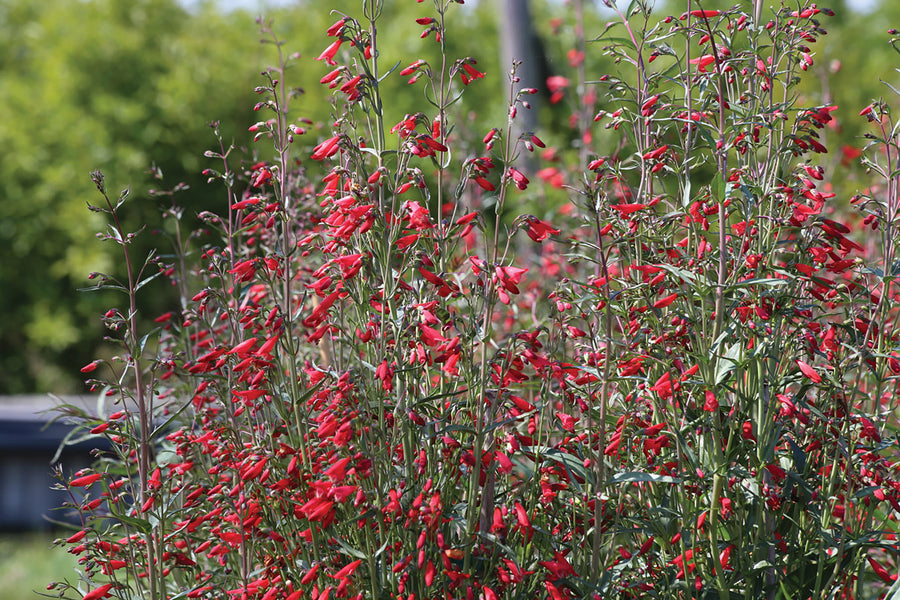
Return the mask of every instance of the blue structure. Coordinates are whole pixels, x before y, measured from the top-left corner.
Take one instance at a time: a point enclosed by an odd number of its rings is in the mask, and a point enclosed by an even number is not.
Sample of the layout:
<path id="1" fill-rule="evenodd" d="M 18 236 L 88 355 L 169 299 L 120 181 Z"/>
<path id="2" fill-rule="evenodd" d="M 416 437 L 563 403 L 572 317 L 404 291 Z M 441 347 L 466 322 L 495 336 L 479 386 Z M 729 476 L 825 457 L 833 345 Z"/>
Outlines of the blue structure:
<path id="1" fill-rule="evenodd" d="M 61 402 L 46 396 L 0 396 L 0 531 L 19 531 L 45 529 L 53 526 L 52 521 L 72 521 L 72 514 L 67 518 L 63 511 L 54 510 L 70 499 L 65 492 L 51 489 L 56 483 L 51 462 L 61 443 L 73 428 L 62 420 L 47 425 L 56 415 L 50 411 Z M 104 444 L 99 437 L 94 443 L 86 442 L 66 448 L 59 457 L 58 464 L 67 474 L 92 463 L 91 449 Z M 67 397 L 60 399 L 65 403 L 76 405 L 92 412 L 91 406 L 97 404 L 94 398 L 80 397 Z"/>

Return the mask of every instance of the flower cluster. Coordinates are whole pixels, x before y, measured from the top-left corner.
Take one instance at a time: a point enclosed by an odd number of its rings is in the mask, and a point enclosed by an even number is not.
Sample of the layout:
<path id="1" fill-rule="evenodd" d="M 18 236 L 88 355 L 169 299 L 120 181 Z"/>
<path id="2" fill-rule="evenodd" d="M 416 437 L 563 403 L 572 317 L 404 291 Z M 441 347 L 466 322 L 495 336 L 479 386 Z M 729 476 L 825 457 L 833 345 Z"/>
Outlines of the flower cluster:
<path id="1" fill-rule="evenodd" d="M 275 153 L 240 173 L 224 146 L 214 153 L 228 196 L 222 215 L 200 215 L 218 238 L 178 240 L 185 259 L 159 268 L 183 288 L 182 307 L 159 318 L 160 338 L 152 351 L 137 331 L 135 295 L 150 275 L 132 262 L 125 232 L 113 227 L 127 264 L 128 317 L 106 319 L 122 340 L 124 361 L 91 361 L 81 371 L 119 404 L 110 416 L 84 418 L 84 429 L 109 440 L 112 451 L 65 483 L 84 526 L 61 543 L 81 558 L 83 584 L 55 584 L 67 598 L 232 598 L 244 600 L 584 598 L 876 597 L 895 582 L 900 487 L 896 405 L 900 358 L 895 330 L 898 196 L 896 129 L 886 102 L 862 109 L 879 150 L 863 160 L 880 179 L 845 207 L 830 189 L 831 174 L 817 161 L 827 149 L 822 131 L 842 113 L 828 103 L 800 108 L 791 82 L 814 65 L 812 46 L 824 34 L 817 5 L 783 8 L 758 23 L 740 8 L 703 10 L 653 21 L 643 3 L 606 30 L 612 73 L 586 76 L 583 23 L 575 23 L 568 73 L 549 77 L 550 103 L 573 102 L 570 137 L 552 148 L 554 136 L 520 132 L 516 116 L 536 89 L 517 90 L 517 63 L 509 70 L 508 123 L 472 137 L 452 126 L 467 88 L 486 76 L 471 57 L 444 60 L 439 68 L 419 59 L 388 75 L 378 64 L 380 2 L 365 1 L 362 20 L 346 14 L 326 31 L 334 40 L 317 59 L 334 68 L 319 80 L 332 91 L 340 114 L 315 143 L 299 143 L 309 124 L 290 120 L 282 63 L 258 90 L 271 117 L 250 127 Z M 427 84 L 426 103 L 392 126 L 384 118 L 383 77 Z M 415 21 L 442 43 L 451 2 L 435 2 L 435 12 Z M 117 225 L 119 205 L 108 200 L 104 209 Z M 601 90 L 609 90 L 609 105 L 594 111 Z"/>

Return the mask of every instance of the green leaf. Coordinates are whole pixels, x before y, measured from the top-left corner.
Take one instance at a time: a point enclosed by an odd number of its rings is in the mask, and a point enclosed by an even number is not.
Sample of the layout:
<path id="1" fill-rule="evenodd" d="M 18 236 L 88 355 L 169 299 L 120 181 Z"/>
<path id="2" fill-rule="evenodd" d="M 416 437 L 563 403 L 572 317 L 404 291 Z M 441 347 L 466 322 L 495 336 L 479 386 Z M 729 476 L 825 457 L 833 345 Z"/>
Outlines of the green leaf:
<path id="1" fill-rule="evenodd" d="M 728 184 L 717 174 L 715 175 L 711 184 L 711 190 L 714 200 L 718 201 L 722 201 L 725 199 L 728 192 Z"/>
<path id="2" fill-rule="evenodd" d="M 163 274 L 163 271 L 159 271 L 145 278 L 136 284 L 135 288 L 135 292 L 136 292 Z"/>
<path id="3" fill-rule="evenodd" d="M 806 455 L 803 449 L 792 439 L 788 437 L 788 442 L 790 446 L 793 458 L 794 468 L 798 473 L 803 473 L 806 468 Z"/>
<path id="4" fill-rule="evenodd" d="M 191 406 L 191 402 L 186 402 L 162 424 L 154 429 L 150 437 L 151 439 L 155 439 L 159 434 L 167 429 L 169 425 L 185 411 L 187 407 Z"/>
<path id="5" fill-rule="evenodd" d="M 119 514 L 111 511 L 111 516 L 115 519 L 139 529 L 143 533 L 149 533 L 153 530 L 151 524 L 148 520 Z"/>
<path id="6" fill-rule="evenodd" d="M 885 596 L 885 600 L 900 600 L 900 578 L 898 578 L 891 587 L 888 591 Z"/>
<path id="7" fill-rule="evenodd" d="M 721 356 L 716 365 L 716 371 L 715 380 L 717 387 L 727 380 L 731 372 L 735 370 L 745 360 L 743 345 L 739 342 L 729 346 L 725 353 Z"/>
<path id="8" fill-rule="evenodd" d="M 882 489 L 881 486 L 868 486 L 859 490 L 854 494 L 854 498 L 859 499 L 867 496 L 871 496 L 876 490 Z"/>
<path id="9" fill-rule="evenodd" d="M 681 268 L 671 265 L 663 263 L 655 265 L 669 272 L 687 282 L 693 283 L 697 282 L 697 278 L 696 274 Z"/>
<path id="10" fill-rule="evenodd" d="M 369 557 L 364 553 L 347 545 L 347 544 L 338 537 L 334 537 L 334 542 L 341 548 L 341 552 L 355 558 L 365 560 Z"/>
<path id="11" fill-rule="evenodd" d="M 744 280 L 726 287 L 726 291 L 734 290 L 743 287 L 747 287 L 757 285 L 775 287 L 779 287 L 790 284 L 791 282 L 787 280 L 776 278 L 755 278 L 757 279 Z"/>
<path id="12" fill-rule="evenodd" d="M 585 469 L 583 461 L 579 461 L 576 457 L 556 449 L 549 449 L 541 455 L 546 459 L 553 460 L 563 465 L 567 471 L 582 480 L 589 483 L 592 478 L 591 474 Z M 582 489 L 576 480 L 571 480 L 579 492 Z"/>
<path id="13" fill-rule="evenodd" d="M 602 41 L 606 43 L 633 46 L 633 42 L 629 38 L 623 37 L 598 37 L 591 41 Z"/>
<path id="14" fill-rule="evenodd" d="M 163 450 L 158 452 L 156 457 L 156 461 L 159 466 L 164 466 L 172 464 L 176 464 L 180 462 L 177 453 L 171 450 Z"/>
<path id="15" fill-rule="evenodd" d="M 457 425 L 450 425 L 438 431 L 427 437 L 435 437 L 449 433 L 458 432 L 456 431 L 474 435 L 475 431 L 473 427 L 469 426 Z"/>
<path id="16" fill-rule="evenodd" d="M 402 61 L 399 61 L 379 78 L 378 81 L 380 83 L 393 73 L 400 65 Z"/>
<path id="17" fill-rule="evenodd" d="M 681 478 L 670 476 L 641 472 L 624 472 L 615 474 L 608 482 L 614 484 L 620 483 L 643 482 L 664 483 L 677 484 L 682 482 Z"/>
<path id="18" fill-rule="evenodd" d="M 879 278 L 884 278 L 884 273 L 882 269 L 878 267 L 873 267 L 865 266 L 860 268 L 860 272 L 874 275 Z"/>

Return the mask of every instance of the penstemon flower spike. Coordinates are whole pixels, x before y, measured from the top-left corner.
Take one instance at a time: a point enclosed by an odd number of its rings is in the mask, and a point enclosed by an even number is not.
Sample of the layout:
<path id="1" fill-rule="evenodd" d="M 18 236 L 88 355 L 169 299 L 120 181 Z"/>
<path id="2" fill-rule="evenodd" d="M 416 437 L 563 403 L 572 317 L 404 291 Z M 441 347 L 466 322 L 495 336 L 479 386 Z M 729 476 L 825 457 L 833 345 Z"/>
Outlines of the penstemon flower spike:
<path id="1" fill-rule="evenodd" d="M 70 598 L 417 599 L 878 597 L 896 583 L 896 516 L 900 509 L 895 381 L 900 372 L 897 344 L 897 130 L 888 100 L 855 111 L 869 129 L 863 163 L 878 180 L 844 207 L 830 185 L 838 175 L 824 160 L 828 128 L 842 113 L 826 99 L 803 106 L 793 81 L 814 70 L 827 10 L 810 3 L 765 9 L 760 2 L 719 10 L 690 1 L 681 15 L 656 17 L 647 2 L 636 2 L 589 45 L 583 2 L 553 26 L 573 44 L 546 83 L 552 104 L 571 109 L 568 130 L 517 130 L 533 89 L 516 90 L 518 61 L 513 63 L 502 108 L 508 122 L 469 127 L 467 97 L 494 76 L 473 57 L 451 56 L 453 2 L 436 0 L 414 18 L 424 37 L 393 70 L 384 68 L 384 4 L 365 0 L 358 14 L 335 14 L 319 55 L 305 63 L 332 98 L 332 121 L 318 125 L 293 116 L 299 101 L 291 92 L 286 46 L 268 22 L 259 25 L 278 62 L 264 72 L 252 126 L 259 157 L 240 165 L 217 131 L 207 176 L 225 184 L 221 213 L 199 215 L 208 236 L 174 230 L 174 256 L 133 264 L 132 237 L 117 219 L 126 197 L 108 198 L 102 174 L 92 175 L 112 224 L 103 237 L 122 246 L 125 274 L 91 279 L 125 293 L 128 303 L 102 317 L 122 356 L 86 358 L 82 371 L 96 390 L 119 405 L 107 415 L 81 415 L 81 432 L 105 438 L 110 449 L 62 484 L 79 519 L 78 529 L 58 541 L 80 559 L 81 582 L 53 586 Z M 177 284 L 181 304 L 154 319 L 152 335 L 138 333 L 138 291 L 155 276 Z M 426 101 L 385 122 L 391 78 L 424 87 Z M 174 205 L 165 213 L 178 221 L 183 211 Z"/>

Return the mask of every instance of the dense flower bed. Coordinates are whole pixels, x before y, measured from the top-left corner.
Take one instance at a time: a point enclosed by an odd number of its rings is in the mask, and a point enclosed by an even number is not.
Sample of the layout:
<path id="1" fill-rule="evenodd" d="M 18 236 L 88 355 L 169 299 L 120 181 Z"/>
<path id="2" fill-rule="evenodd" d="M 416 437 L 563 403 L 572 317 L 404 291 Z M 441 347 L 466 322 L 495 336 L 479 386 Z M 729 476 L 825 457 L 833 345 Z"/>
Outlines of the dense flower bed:
<path id="1" fill-rule="evenodd" d="M 359 15 L 339 15 L 319 60 L 332 68 L 320 82 L 334 90 L 334 118 L 311 143 L 312 125 L 292 116 L 285 62 L 265 72 L 255 136 L 275 149 L 271 157 L 241 165 L 223 143 L 207 174 L 223 183 L 228 205 L 219 215 L 203 214 L 207 234 L 172 228 L 175 253 L 136 263 L 101 174 L 93 174 L 112 224 L 107 237 L 123 246 L 127 277 L 96 276 L 97 282 L 124 290 L 130 307 L 110 310 L 103 319 L 124 347 L 121 358 L 84 367 L 113 405 L 108 419 L 84 421 L 85 431 L 110 438 L 116 450 L 65 484 L 85 523 L 64 545 L 82 558 L 84 580 L 55 586 L 65 597 L 282 599 L 415 598 L 855 598 L 883 596 L 896 578 L 896 511 L 900 510 L 895 406 L 900 360 L 896 333 L 898 149 L 889 103 L 856 108 L 872 125 L 866 160 L 873 181 L 853 199 L 835 198 L 820 160 L 837 106 L 801 104 L 793 84 L 812 65 L 827 11 L 814 5 L 786 6 L 763 17 L 760 4 L 690 12 L 657 20 L 639 0 L 604 31 L 578 35 L 570 57 L 576 76 L 551 78 L 551 100 L 573 103 L 571 145 L 548 149 L 539 132 L 519 131 L 517 118 L 537 90 L 520 87 L 512 64 L 506 122 L 483 135 L 466 129 L 464 91 L 485 76 L 475 59 L 446 56 L 436 65 L 411 57 L 405 68 L 380 65 L 378 32 L 379 0 L 364 0 Z M 183 306 L 159 318 L 158 342 L 136 330 L 136 293 L 146 280 L 161 274 L 179 287 Z M 398 123 L 386 123 L 379 85 L 384 77 L 403 77 L 423 89 L 423 104 Z M 423 44 L 443 44 L 449 1 L 422 4 Z M 591 52 L 614 55 L 619 72 L 587 74 L 582 63 Z M 174 205 L 166 215 L 178 224 L 184 210 Z M 283 46 L 266 25 L 268 41 Z"/>

